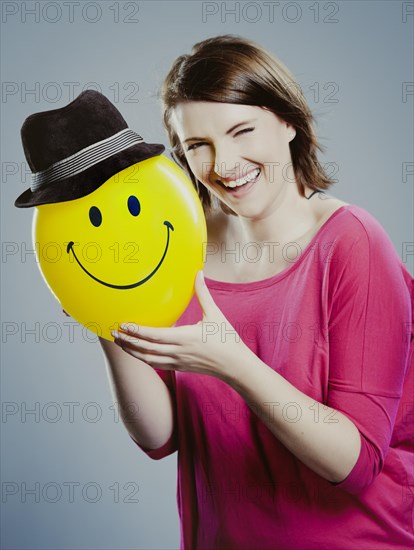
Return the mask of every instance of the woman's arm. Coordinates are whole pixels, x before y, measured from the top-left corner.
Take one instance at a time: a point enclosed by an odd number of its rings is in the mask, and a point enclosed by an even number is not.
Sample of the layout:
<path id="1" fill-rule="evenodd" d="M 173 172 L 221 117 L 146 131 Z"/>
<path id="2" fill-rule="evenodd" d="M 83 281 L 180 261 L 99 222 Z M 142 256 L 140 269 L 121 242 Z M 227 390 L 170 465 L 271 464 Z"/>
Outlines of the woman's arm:
<path id="1" fill-rule="evenodd" d="M 197 277 L 196 292 L 204 313 L 203 322 L 194 325 L 171 328 L 157 328 L 137 326 L 131 323 L 121 327 L 122 331 L 115 333 L 115 343 L 121 346 L 127 346 L 130 354 L 151 367 L 167 371 L 172 369 L 216 376 L 234 388 L 279 440 L 300 460 L 317 473 L 331 482 L 340 482 L 345 478 L 357 461 L 360 449 L 360 437 L 358 429 L 350 419 L 336 410 L 326 407 L 300 391 L 260 359 L 238 338 L 223 338 L 223 334 L 235 334 L 235 331 L 214 302 L 201 277 Z M 314 422 L 317 413 L 326 421 Z M 288 421 L 292 415 L 299 418 L 296 422 Z"/>
<path id="2" fill-rule="evenodd" d="M 349 241 L 339 242 L 330 266 L 327 306 L 328 315 L 327 324 L 329 343 L 329 371 L 326 398 L 326 407 L 305 395 L 253 354 L 238 363 L 237 371 L 230 374 L 229 383 L 260 412 L 263 421 L 276 437 L 303 462 L 321 476 L 349 492 L 356 493 L 367 488 L 381 471 L 389 449 L 412 355 L 413 345 L 407 335 L 407 327 L 412 327 L 413 280 L 403 266 L 391 242 L 383 229 L 370 215 L 360 213 L 348 227 Z"/>
<path id="3" fill-rule="evenodd" d="M 359 431 L 350 419 L 336 410 L 314 400 L 297 389 L 284 378 L 251 353 L 245 354 L 237 362 L 237 369 L 225 381 L 237 391 L 253 411 L 277 438 L 298 458 L 313 471 L 329 481 L 337 483 L 345 479 L 357 461 L 361 445 Z"/>
<path id="4" fill-rule="evenodd" d="M 120 406 L 121 417 L 126 428 L 133 439 L 141 446 L 146 449 L 157 449 L 165 445 L 172 435 L 174 427 L 173 400 L 168 387 L 154 369 L 145 363 L 124 352 L 120 347 L 108 340 L 100 338 L 100 343 L 105 355 L 109 378 L 113 394 Z"/>

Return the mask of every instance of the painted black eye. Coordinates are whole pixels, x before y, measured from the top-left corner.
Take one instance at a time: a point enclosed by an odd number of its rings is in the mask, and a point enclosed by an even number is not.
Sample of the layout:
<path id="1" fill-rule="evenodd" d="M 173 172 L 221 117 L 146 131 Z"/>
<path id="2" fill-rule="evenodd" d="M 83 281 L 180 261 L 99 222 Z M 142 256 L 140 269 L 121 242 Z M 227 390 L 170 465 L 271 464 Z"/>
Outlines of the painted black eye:
<path id="1" fill-rule="evenodd" d="M 100 211 L 96 206 L 92 206 L 89 211 L 89 218 L 92 224 L 96 227 L 100 226 L 102 222 L 102 215 Z"/>
<path id="2" fill-rule="evenodd" d="M 141 209 L 139 200 L 134 196 L 133 195 L 128 198 L 128 209 L 131 214 L 131 215 L 136 216 L 140 213 L 140 209 Z"/>

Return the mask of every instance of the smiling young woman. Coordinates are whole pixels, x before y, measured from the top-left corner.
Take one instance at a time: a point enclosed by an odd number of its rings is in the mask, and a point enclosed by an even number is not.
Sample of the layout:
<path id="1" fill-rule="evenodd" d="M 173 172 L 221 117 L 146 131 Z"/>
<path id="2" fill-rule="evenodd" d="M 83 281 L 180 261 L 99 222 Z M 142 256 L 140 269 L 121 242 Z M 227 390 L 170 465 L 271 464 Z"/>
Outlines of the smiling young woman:
<path id="1" fill-rule="evenodd" d="M 135 402 L 140 414 L 124 423 L 135 443 L 154 460 L 178 451 L 178 502 L 181 524 L 182 550 L 369 549 L 381 550 L 411 547 L 414 543 L 412 522 L 413 450 L 413 335 L 412 331 L 414 283 L 383 228 L 369 212 L 325 193 L 332 183 L 317 160 L 318 145 L 309 109 L 297 90 L 293 76 L 279 60 L 249 40 L 227 35 L 206 39 L 175 61 L 163 85 L 164 120 L 176 161 L 187 171 L 202 201 L 208 220 L 206 279 L 199 275 L 195 283 L 196 294 L 174 328 L 151 328 L 130 324 L 114 334 L 115 344 L 102 340 L 115 393 L 126 411 Z"/>
<path id="2" fill-rule="evenodd" d="M 259 280 L 277 273 L 290 264 L 290 257 L 285 252 L 290 243 L 294 243 L 300 250 L 304 249 L 318 229 L 334 211 L 347 203 L 324 194 L 324 200 L 310 200 L 314 188 L 303 183 L 303 196 L 299 190 L 292 167 L 290 145 L 296 137 L 296 130 L 269 109 L 256 106 L 202 101 L 179 102 L 171 111 L 170 123 L 177 135 L 190 172 L 204 191 L 200 194 L 206 205 L 211 204 L 210 195 L 216 196 L 223 210 L 238 216 L 222 216 L 220 210 L 207 207 L 209 231 L 209 246 L 204 273 L 210 278 L 239 282 Z M 263 250 L 259 258 L 254 261 L 242 254 L 227 254 L 226 262 L 222 262 L 223 251 L 234 249 L 233 242 L 238 242 L 242 250 L 252 243 L 261 243 Z M 264 242 L 278 243 L 278 245 L 263 247 Z"/>

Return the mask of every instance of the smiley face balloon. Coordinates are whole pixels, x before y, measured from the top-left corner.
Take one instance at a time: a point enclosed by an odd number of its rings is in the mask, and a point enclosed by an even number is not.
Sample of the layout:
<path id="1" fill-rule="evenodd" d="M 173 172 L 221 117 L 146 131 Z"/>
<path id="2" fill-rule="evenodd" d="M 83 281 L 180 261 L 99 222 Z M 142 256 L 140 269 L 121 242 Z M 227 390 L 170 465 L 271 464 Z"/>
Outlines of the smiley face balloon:
<path id="1" fill-rule="evenodd" d="M 111 331 L 124 322 L 153 326 L 171 326 L 185 310 L 193 294 L 196 274 L 203 267 L 206 224 L 201 203 L 191 182 L 176 164 L 159 153 L 165 148 L 158 144 L 146 144 L 140 136 L 128 128 L 120 114 L 104 96 L 94 91 L 86 91 L 65 108 L 33 115 L 27 119 L 21 131 L 27 160 L 34 173 L 32 186 L 16 200 L 15 206 L 36 206 L 32 232 L 41 272 L 49 288 L 69 315 L 100 336 L 112 340 Z"/>
<path id="2" fill-rule="evenodd" d="M 165 157 L 157 156 L 131 166 L 113 176 L 94 192 L 75 200 L 38 206 L 34 217 L 33 238 L 39 252 L 39 265 L 45 280 L 66 311 L 83 325 L 107 339 L 111 339 L 110 331 L 119 327 L 119 323 L 131 321 L 148 326 L 171 326 L 186 308 L 193 294 L 193 287 L 196 274 L 203 266 L 203 244 L 206 240 L 206 228 L 201 204 L 191 183 L 174 163 Z"/>

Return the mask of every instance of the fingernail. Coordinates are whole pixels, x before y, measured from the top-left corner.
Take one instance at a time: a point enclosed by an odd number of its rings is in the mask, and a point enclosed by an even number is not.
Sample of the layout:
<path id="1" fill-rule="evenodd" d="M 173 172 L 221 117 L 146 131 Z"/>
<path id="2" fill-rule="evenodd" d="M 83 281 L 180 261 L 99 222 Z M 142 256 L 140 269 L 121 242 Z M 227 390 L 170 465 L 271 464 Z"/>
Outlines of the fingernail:
<path id="1" fill-rule="evenodd" d="M 119 336 L 119 334 L 117 330 L 112 330 L 111 333 L 114 338 L 118 338 Z"/>

